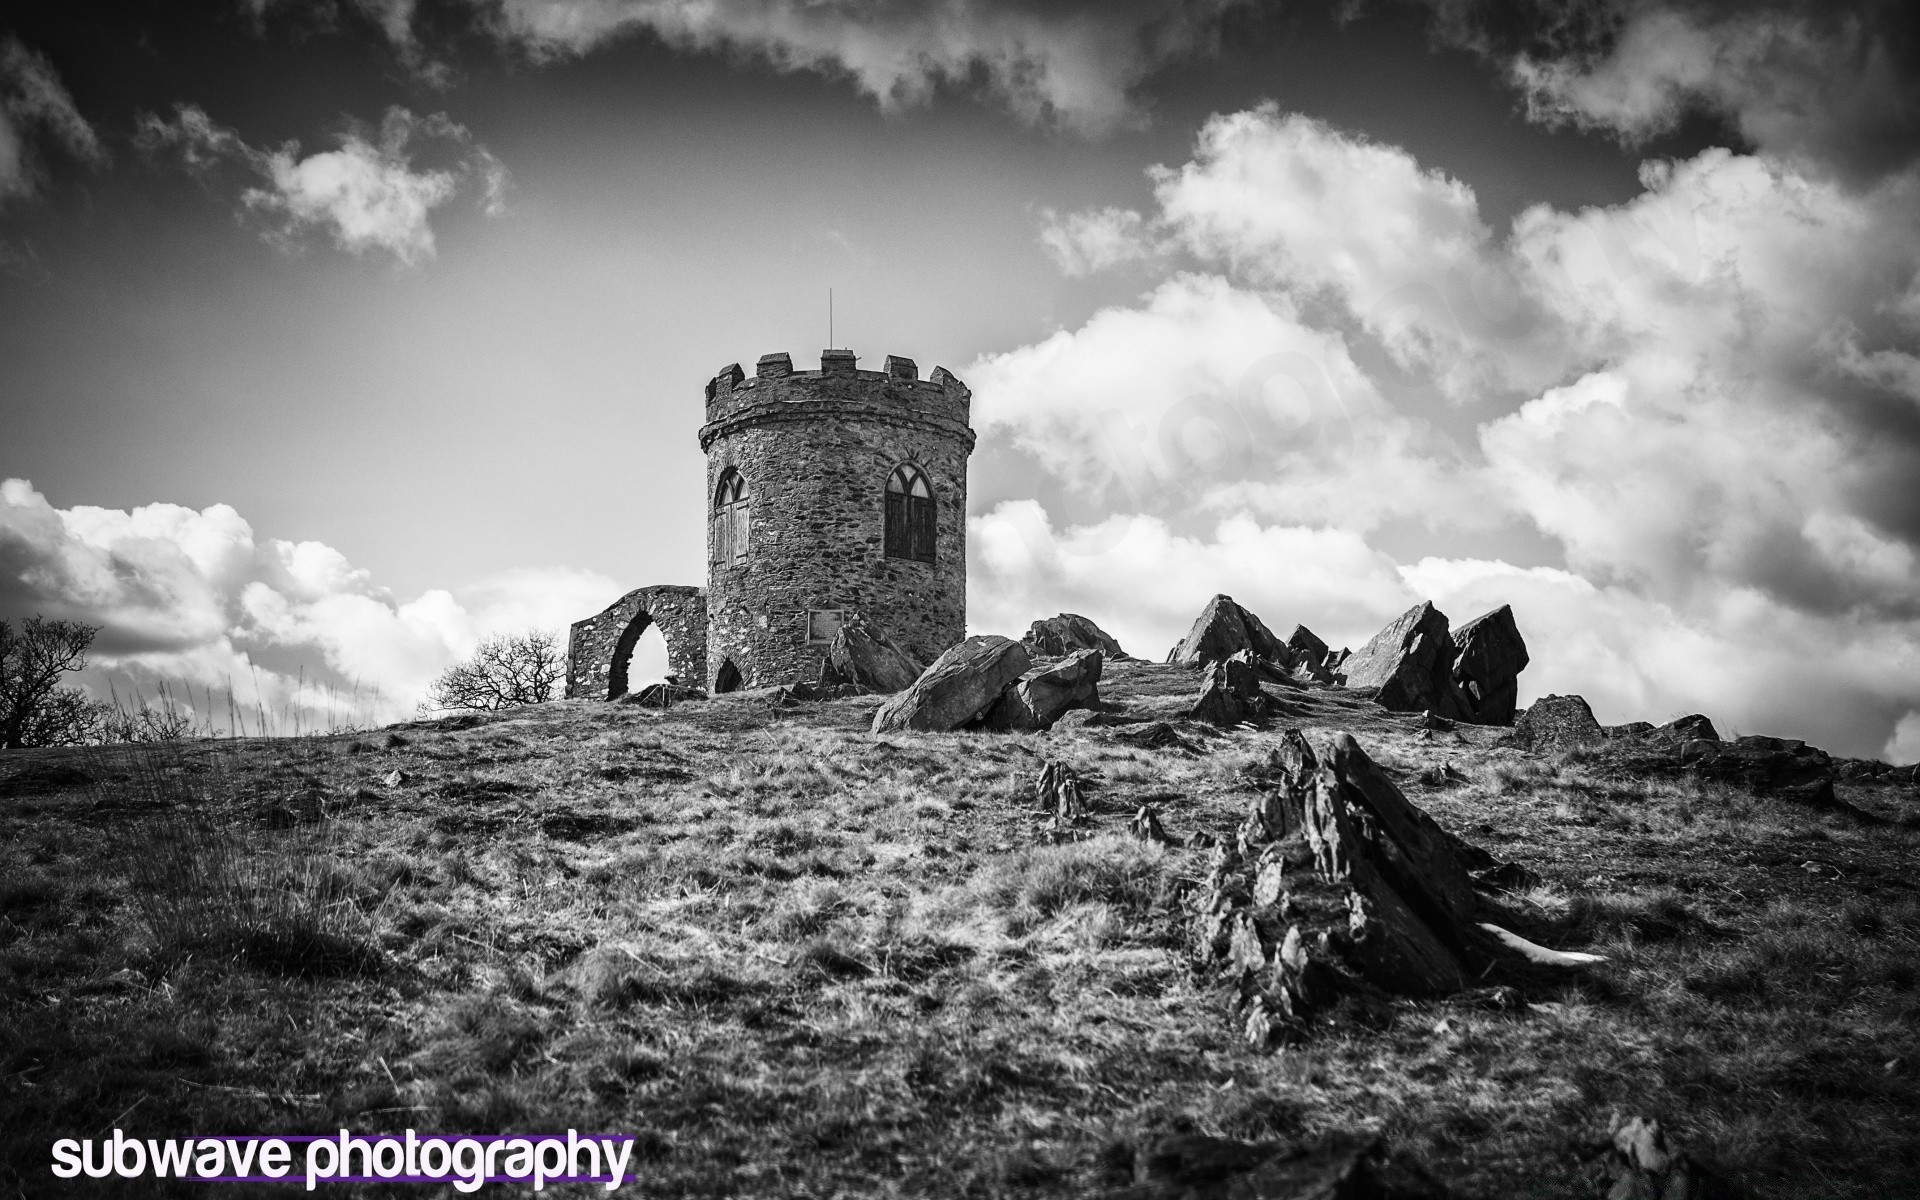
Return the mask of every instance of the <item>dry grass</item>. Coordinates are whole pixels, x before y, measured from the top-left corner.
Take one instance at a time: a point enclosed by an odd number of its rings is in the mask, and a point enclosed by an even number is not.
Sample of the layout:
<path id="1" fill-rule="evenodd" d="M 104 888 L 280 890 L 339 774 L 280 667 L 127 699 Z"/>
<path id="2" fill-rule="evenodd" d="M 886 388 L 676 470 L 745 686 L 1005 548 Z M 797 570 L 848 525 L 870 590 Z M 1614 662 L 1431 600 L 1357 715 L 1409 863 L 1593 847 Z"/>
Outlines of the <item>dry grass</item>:
<path id="1" fill-rule="evenodd" d="M 1585 1150 L 1613 1108 L 1656 1115 L 1762 1195 L 1894 1195 L 1920 1175 L 1920 1004 L 1912 829 L 1867 829 L 1707 785 L 1607 777 L 1601 760 L 1523 758 L 1481 731 L 1431 736 L 1341 696 L 1308 693 L 1300 712 L 1350 729 L 1440 821 L 1543 880 L 1512 901 L 1543 939 L 1609 954 L 1609 967 L 1516 1011 L 1406 1002 L 1380 1028 L 1335 1030 L 1279 1055 L 1248 1052 L 1186 960 L 1187 895 L 1205 855 L 1125 839 L 1125 818 L 1152 801 L 1175 835 L 1232 833 L 1279 730 L 1189 736 L 1201 753 L 1137 751 L 1103 729 L 1070 735 L 869 735 L 870 700 L 770 710 L 740 699 L 659 711 L 569 703 L 382 735 L 185 748 L 155 783 L 50 790 L 0 801 L 0 1194 L 45 1192 L 48 1143 L 71 1134 L 372 1128 L 632 1131 L 650 1195 L 1047 1195 L 1097 1190 L 1113 1143 L 1180 1124 L 1242 1138 L 1288 1138 L 1355 1125 L 1388 1132 L 1471 1192 L 1509 1196 L 1577 1193 Z M 1047 756 L 1072 762 L 1094 813 L 1083 840 L 1047 845 L 1029 788 Z M 1184 671 L 1142 666 L 1116 672 L 1107 690 L 1145 715 L 1170 716 L 1194 682 Z M 299 969 L 327 955 L 289 947 L 318 930 L 358 948 L 345 969 Z M 233 931 L 265 928 L 283 940 L 269 953 Z"/>

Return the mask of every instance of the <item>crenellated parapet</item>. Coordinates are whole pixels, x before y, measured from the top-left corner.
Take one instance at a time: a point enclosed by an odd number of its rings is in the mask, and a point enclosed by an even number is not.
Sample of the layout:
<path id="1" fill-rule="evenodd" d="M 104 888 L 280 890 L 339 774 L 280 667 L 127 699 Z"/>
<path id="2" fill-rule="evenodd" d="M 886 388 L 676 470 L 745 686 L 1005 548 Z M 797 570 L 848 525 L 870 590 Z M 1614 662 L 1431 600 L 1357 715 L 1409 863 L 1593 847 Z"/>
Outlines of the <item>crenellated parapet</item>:
<path id="1" fill-rule="evenodd" d="M 970 389 L 943 366 L 935 369 L 929 379 L 920 379 L 913 359 L 888 355 L 881 370 L 861 370 L 851 350 L 826 350 L 817 371 L 794 371 L 790 356 L 783 352 L 761 356 L 751 377 L 736 362 L 723 369 L 706 384 L 706 421 L 699 434 L 703 451 L 717 438 L 753 425 L 844 418 L 923 427 L 928 432 L 962 438 L 970 451 L 975 441 L 970 425 Z"/>

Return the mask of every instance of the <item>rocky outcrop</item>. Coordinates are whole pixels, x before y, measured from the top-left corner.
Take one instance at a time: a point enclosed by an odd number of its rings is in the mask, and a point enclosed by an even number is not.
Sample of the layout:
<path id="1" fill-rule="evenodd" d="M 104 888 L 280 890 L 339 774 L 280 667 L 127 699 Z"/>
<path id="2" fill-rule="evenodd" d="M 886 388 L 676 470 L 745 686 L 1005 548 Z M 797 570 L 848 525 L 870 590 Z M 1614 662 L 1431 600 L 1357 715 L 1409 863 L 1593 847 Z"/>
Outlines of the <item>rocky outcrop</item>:
<path id="1" fill-rule="evenodd" d="M 982 721 L 982 728 L 1003 731 L 1031 731 L 1048 729 L 1069 710 L 1088 707 L 1099 702 L 1098 684 L 1103 668 L 1102 653 L 1095 649 L 1085 649 L 1074 652 L 1058 663 L 1030 669 L 993 704 Z"/>
<path id="2" fill-rule="evenodd" d="M 1091 620 L 1077 614 L 1063 613 L 1056 616 L 1033 622 L 1022 640 L 1031 655 L 1050 657 L 1064 656 L 1080 650 L 1097 650 L 1109 661 L 1121 661 L 1128 658 L 1117 641 Z"/>
<path id="3" fill-rule="evenodd" d="M 1291 667 L 1293 655 L 1255 615 L 1237 604 L 1228 596 L 1220 594 L 1213 597 L 1195 622 L 1187 636 L 1170 653 L 1168 661 L 1189 666 L 1223 662 L 1237 652 L 1246 650 L 1261 659 Z"/>
<path id="4" fill-rule="evenodd" d="M 1329 649 L 1323 641 L 1304 625 L 1296 624 L 1286 640 L 1286 645 L 1293 653 L 1297 661 L 1303 661 L 1318 666 L 1324 666 L 1329 655 Z"/>
<path id="5" fill-rule="evenodd" d="M 1616 1112 L 1611 1116 L 1608 1149 L 1600 1164 L 1610 1186 L 1606 1194 L 1610 1200 L 1736 1200 L 1747 1193 L 1670 1141 L 1657 1120 L 1640 1117 L 1628 1117 Z"/>
<path id="6" fill-rule="evenodd" d="M 1510 606 L 1505 605 L 1468 622 L 1451 633 L 1457 653 L 1451 669 L 1463 720 L 1482 725 L 1512 725 L 1517 703 L 1517 676 L 1529 663 L 1528 651 L 1515 622 Z"/>
<path id="7" fill-rule="evenodd" d="M 858 623 L 848 623 L 842 627 L 829 645 L 819 677 L 821 686 L 850 686 L 862 692 L 892 694 L 911 686 L 925 668 L 883 632 Z"/>
<path id="8" fill-rule="evenodd" d="M 1200 695 L 1189 715 L 1193 718 L 1224 729 L 1246 722 L 1258 721 L 1267 715 L 1268 705 L 1260 686 L 1260 674 L 1250 651 L 1242 650 L 1223 661 L 1210 664 Z"/>
<path id="9" fill-rule="evenodd" d="M 1464 718 L 1462 702 L 1451 674 L 1457 652 L 1446 617 L 1429 602 L 1422 602 L 1394 621 L 1345 661 L 1340 672 L 1346 687 L 1378 689 L 1376 701 L 1390 711 L 1413 712 L 1427 710 L 1446 718 Z"/>
<path id="10" fill-rule="evenodd" d="M 1718 742 L 1722 740 L 1709 718 L 1700 714 L 1692 714 L 1667 723 L 1652 730 L 1650 735 L 1678 743 L 1695 740 Z"/>
<path id="11" fill-rule="evenodd" d="M 1598 962 L 1598 957 L 1538 947 L 1491 921 L 1499 910 L 1477 891 L 1474 871 L 1500 868 L 1490 856 L 1457 840 L 1407 799 L 1348 734 L 1292 731 L 1259 775 L 1264 791 L 1254 802 L 1234 844 L 1217 846 L 1199 900 L 1195 954 L 1230 981 L 1247 1041 L 1262 1046 L 1304 1032 L 1308 1018 L 1352 998 L 1446 994 L 1479 986 L 1495 968 L 1569 967 Z"/>
<path id="12" fill-rule="evenodd" d="M 911 686 L 891 697 L 876 711 L 871 729 L 876 733 L 903 730 L 948 731 L 964 727 L 984 715 L 1031 666 L 1026 649 L 1019 643 L 997 635 L 982 635 L 969 638 L 945 651 Z"/>
<path id="13" fill-rule="evenodd" d="M 1535 702 L 1515 724 L 1513 736 L 1515 746 L 1538 753 L 1561 751 L 1606 740 L 1606 736 L 1583 697 L 1549 695 Z"/>
<path id="14" fill-rule="evenodd" d="M 1840 807 L 1834 791 L 1834 764 L 1829 754 L 1802 741 L 1760 736 L 1744 736 L 1730 743 L 1696 738 L 1679 747 L 1679 760 L 1689 772 L 1708 778 L 1733 783 L 1759 794 L 1773 795 L 1822 808 Z"/>

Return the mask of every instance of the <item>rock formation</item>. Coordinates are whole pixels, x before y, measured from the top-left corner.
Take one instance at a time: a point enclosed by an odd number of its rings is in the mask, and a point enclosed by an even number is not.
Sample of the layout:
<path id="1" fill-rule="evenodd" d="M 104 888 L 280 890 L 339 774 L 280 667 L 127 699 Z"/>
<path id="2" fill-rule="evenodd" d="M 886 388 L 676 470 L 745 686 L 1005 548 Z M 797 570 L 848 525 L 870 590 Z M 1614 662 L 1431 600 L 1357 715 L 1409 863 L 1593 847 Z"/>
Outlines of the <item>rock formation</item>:
<path id="1" fill-rule="evenodd" d="M 1033 622 L 1022 640 L 1031 655 L 1056 657 L 1087 649 L 1098 650 L 1107 660 L 1120 661 L 1128 657 L 1116 641 L 1091 620 L 1077 614 L 1063 613 L 1056 616 Z"/>
<path id="2" fill-rule="evenodd" d="M 995 634 L 971 637 L 948 649 L 910 686 L 890 698 L 876 711 L 871 729 L 876 733 L 900 730 L 947 731 L 960 728 L 983 716 L 1031 666 L 1027 652 L 1021 644 Z"/>
<path id="3" fill-rule="evenodd" d="M 1561 751 L 1605 740 L 1605 734 L 1585 700 L 1577 695 L 1567 696 L 1549 695 L 1535 702 L 1515 724 L 1513 738 L 1518 747 L 1536 752 Z"/>
<path id="4" fill-rule="evenodd" d="M 1250 650 L 1241 650 L 1223 661 L 1213 663 L 1208 667 L 1206 681 L 1190 714 L 1191 718 L 1223 728 L 1261 719 L 1268 714 L 1268 702 L 1260 686 L 1260 675 Z"/>
<path id="5" fill-rule="evenodd" d="M 1217 846 L 1200 899 L 1195 953 L 1230 978 L 1247 1040 L 1259 1046 L 1301 1032 L 1307 1018 L 1350 997 L 1445 994 L 1478 986 L 1494 968 L 1534 964 L 1558 969 L 1600 961 L 1595 956 L 1546 950 L 1487 920 L 1498 910 L 1477 891 L 1475 869 L 1499 871 L 1490 856 L 1456 839 L 1408 800 L 1347 733 L 1289 733 L 1262 776 L 1267 789 L 1254 802 L 1234 844 Z"/>
<path id="6" fill-rule="evenodd" d="M 820 672 L 819 683 L 824 686 L 849 685 L 863 692 L 890 694 L 905 690 L 922 674 L 924 667 L 882 631 L 854 621 L 843 626 L 830 643 Z"/>
<path id="7" fill-rule="evenodd" d="M 1222 662 L 1239 651 L 1248 650 L 1257 658 L 1290 667 L 1293 660 L 1292 652 L 1271 633 L 1258 617 L 1237 604 L 1228 595 L 1220 594 L 1213 597 L 1196 620 L 1189 633 L 1170 653 L 1168 662 L 1191 666 Z"/>
<path id="8" fill-rule="evenodd" d="M 1482 725 L 1511 725 L 1514 721 L 1517 698 L 1517 676 L 1529 663 L 1528 651 L 1515 622 L 1510 606 L 1505 605 L 1470 621 L 1453 631 L 1452 638 L 1457 654 L 1451 671 L 1463 720 Z"/>
<path id="9" fill-rule="evenodd" d="M 1424 709 L 1449 719 L 1469 719 L 1453 680 L 1453 666 L 1457 651 L 1450 635 L 1447 618 L 1429 602 L 1422 602 L 1391 623 L 1341 666 L 1345 687 L 1378 689 L 1377 702 L 1392 712 L 1418 712 Z"/>
<path id="10" fill-rule="evenodd" d="M 1296 624 L 1286 641 L 1286 645 L 1292 650 L 1298 660 L 1303 660 L 1316 666 L 1324 666 L 1330 651 L 1323 641 L 1304 625 Z"/>
<path id="11" fill-rule="evenodd" d="M 1028 731 L 1048 729 L 1069 710 L 1097 704 L 1099 700 L 1098 685 L 1103 666 L 1102 653 L 1096 649 L 1082 649 L 1074 652 L 1059 662 L 1027 670 L 1015 684 L 1007 688 L 987 712 L 981 723 L 982 728 L 1005 731 Z"/>

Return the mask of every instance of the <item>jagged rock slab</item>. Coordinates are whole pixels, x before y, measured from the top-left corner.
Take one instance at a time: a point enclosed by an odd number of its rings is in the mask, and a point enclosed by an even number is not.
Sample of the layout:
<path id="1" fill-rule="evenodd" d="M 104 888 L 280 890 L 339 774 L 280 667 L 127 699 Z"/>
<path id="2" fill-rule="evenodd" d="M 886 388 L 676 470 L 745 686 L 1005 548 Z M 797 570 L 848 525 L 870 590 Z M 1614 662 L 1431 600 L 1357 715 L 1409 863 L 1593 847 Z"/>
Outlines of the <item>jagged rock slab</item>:
<path id="1" fill-rule="evenodd" d="M 1294 653 L 1297 659 L 1303 660 L 1315 666 L 1324 666 L 1329 655 L 1329 648 L 1322 640 L 1303 624 L 1296 624 L 1286 640 L 1286 644 Z"/>
<path id="2" fill-rule="evenodd" d="M 851 686 L 863 692 L 883 694 L 897 693 L 912 685 L 923 673 L 925 667 L 883 632 L 860 624 L 849 624 L 842 627 L 829 645 L 819 679 L 821 686 Z"/>
<path id="3" fill-rule="evenodd" d="M 1222 728 L 1229 728 L 1245 722 L 1258 721 L 1267 715 L 1267 700 L 1260 686 L 1260 675 L 1250 651 L 1242 650 L 1224 661 L 1214 663 L 1208 668 L 1206 680 L 1190 714 L 1191 718 Z"/>
<path id="4" fill-rule="evenodd" d="M 1255 657 L 1290 667 L 1293 660 L 1292 652 L 1253 614 L 1222 593 L 1212 598 L 1195 622 L 1187 636 L 1171 651 L 1168 662 L 1191 666 L 1222 662 L 1241 651 L 1251 651 Z"/>
<path id="5" fill-rule="evenodd" d="M 1462 719 L 1464 706 L 1453 680 L 1452 669 L 1457 652 L 1445 615 L 1429 602 L 1420 603 L 1387 626 L 1343 664 L 1339 672 L 1345 687 L 1378 689 L 1376 701 L 1391 712 L 1416 712 L 1427 710 L 1449 719 Z"/>
<path id="6" fill-rule="evenodd" d="M 1074 652 L 1058 663 L 1031 669 L 1001 695 L 982 720 L 982 728 L 1004 731 L 1031 731 L 1048 729 L 1069 710 L 1089 707 L 1099 702 L 1098 686 L 1103 664 L 1102 653 L 1094 648 Z"/>
<path id="7" fill-rule="evenodd" d="M 1032 655 L 1054 657 L 1067 655 L 1080 650 L 1097 650 L 1109 660 L 1120 661 L 1128 658 L 1117 641 L 1091 620 L 1078 614 L 1064 613 L 1033 622 L 1022 640 Z"/>
<path id="8" fill-rule="evenodd" d="M 1565 696 L 1549 695 L 1535 702 L 1515 724 L 1513 737 L 1516 745 L 1534 752 L 1561 751 L 1606 740 L 1605 734 L 1584 698 L 1576 695 Z"/>
<path id="9" fill-rule="evenodd" d="M 1723 740 L 1709 718 L 1701 714 L 1692 714 L 1667 723 L 1652 730 L 1651 736 L 1682 743 L 1694 740 L 1719 742 Z"/>
<path id="10" fill-rule="evenodd" d="M 917 680 L 882 704 L 875 714 L 872 729 L 875 733 L 903 730 L 950 731 L 967 725 L 985 714 L 1030 667 L 1030 659 L 1022 644 L 997 635 L 974 636 L 946 650 Z"/>
<path id="11" fill-rule="evenodd" d="M 1511 725 L 1515 719 L 1518 674 L 1529 664 L 1528 652 L 1508 604 L 1463 624 L 1451 634 L 1457 653 L 1451 670 L 1461 708 L 1461 719 L 1480 725 Z"/>

